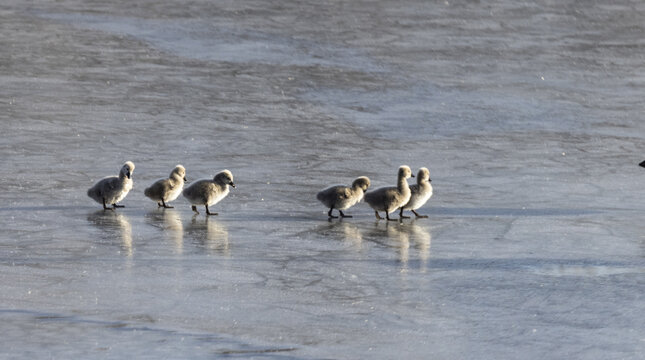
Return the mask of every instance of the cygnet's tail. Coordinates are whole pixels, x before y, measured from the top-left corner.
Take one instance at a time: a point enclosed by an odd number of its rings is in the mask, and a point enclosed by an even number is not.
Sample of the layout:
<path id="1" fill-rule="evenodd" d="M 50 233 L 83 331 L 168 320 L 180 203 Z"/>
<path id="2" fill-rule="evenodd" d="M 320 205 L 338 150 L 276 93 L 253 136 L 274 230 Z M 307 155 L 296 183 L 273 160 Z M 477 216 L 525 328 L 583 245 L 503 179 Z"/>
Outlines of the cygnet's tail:
<path id="1" fill-rule="evenodd" d="M 101 197 L 98 190 L 96 186 L 93 186 L 87 190 L 87 196 L 97 201 L 101 201 L 97 199 L 100 199 Z"/>

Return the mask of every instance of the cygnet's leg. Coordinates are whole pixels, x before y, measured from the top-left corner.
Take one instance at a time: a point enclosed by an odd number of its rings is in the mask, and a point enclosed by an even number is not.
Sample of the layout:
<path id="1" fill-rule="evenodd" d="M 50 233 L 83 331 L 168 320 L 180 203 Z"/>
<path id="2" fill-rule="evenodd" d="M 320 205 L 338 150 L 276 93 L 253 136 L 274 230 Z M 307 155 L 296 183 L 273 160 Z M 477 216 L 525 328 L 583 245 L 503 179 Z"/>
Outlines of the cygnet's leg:
<path id="1" fill-rule="evenodd" d="M 163 199 L 161 199 L 162 204 L 164 208 L 175 208 L 172 206 L 167 205 Z"/>
<path id="2" fill-rule="evenodd" d="M 329 218 L 337 218 L 337 216 L 333 216 L 332 213 L 333 207 L 331 207 L 328 213 Z M 342 212 L 341 213 L 342 215 Z"/>
<path id="3" fill-rule="evenodd" d="M 415 210 L 411 210 L 416 216 L 418 218 L 428 218 L 428 215 L 422 215 L 418 214 Z"/>
<path id="4" fill-rule="evenodd" d="M 389 214 L 386 210 L 386 219 L 389 221 L 397 221 L 402 219 L 393 219 L 389 218 Z"/>
<path id="5" fill-rule="evenodd" d="M 375 210 L 375 215 L 377 220 L 379 220 L 384 219 L 379 215 L 378 211 Z M 387 216 L 387 213 L 386 214 Z"/>
<path id="6" fill-rule="evenodd" d="M 160 203 L 162 202 L 157 202 L 158 207 L 162 207 L 164 206 Z"/>
<path id="7" fill-rule="evenodd" d="M 103 209 L 105 210 L 109 210 L 107 209 L 114 211 L 114 208 L 108 208 L 106 205 L 105 199 L 103 198 L 102 197 L 103 203 Z"/>
<path id="8" fill-rule="evenodd" d="M 400 211 L 400 217 L 401 219 L 406 218 L 411 218 L 408 216 L 404 216 L 403 213 L 403 208 L 401 208 Z M 415 211 L 413 210 L 412 210 L 413 212 Z"/>
<path id="9" fill-rule="evenodd" d="M 340 210 L 339 210 L 340 216 L 343 218 L 351 218 L 354 217 L 350 215 L 346 215 Z"/>
<path id="10" fill-rule="evenodd" d="M 123 208 L 126 206 L 122 205 L 112 204 L 113 208 Z"/>
<path id="11" fill-rule="evenodd" d="M 197 211 L 197 207 L 194 205 L 192 205 L 191 208 L 193 212 L 198 215 L 200 213 Z"/>
<path id="12" fill-rule="evenodd" d="M 211 213 L 208 208 L 208 205 L 205 205 L 206 210 L 206 214 L 209 215 L 218 215 L 218 213 Z"/>

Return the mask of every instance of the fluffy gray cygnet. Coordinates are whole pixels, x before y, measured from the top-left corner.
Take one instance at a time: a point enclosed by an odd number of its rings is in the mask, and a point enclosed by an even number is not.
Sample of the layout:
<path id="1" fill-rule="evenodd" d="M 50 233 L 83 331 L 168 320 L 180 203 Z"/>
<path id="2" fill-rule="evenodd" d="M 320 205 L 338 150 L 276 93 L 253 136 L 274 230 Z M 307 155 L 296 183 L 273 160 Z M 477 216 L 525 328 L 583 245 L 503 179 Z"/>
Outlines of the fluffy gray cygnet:
<path id="1" fill-rule="evenodd" d="M 371 208 L 375 210 L 375 215 L 377 219 L 382 219 L 378 212 L 384 210 L 387 220 L 396 220 L 389 218 L 389 214 L 404 205 L 409 201 L 411 194 L 409 186 L 406 179 L 410 177 L 414 177 L 410 168 L 405 165 L 401 165 L 398 170 L 397 187 L 383 187 L 369 192 L 365 194 L 365 200 Z"/>
<path id="2" fill-rule="evenodd" d="M 410 218 L 407 216 L 403 216 L 403 210 L 409 210 L 413 212 L 417 218 L 426 218 L 429 216 L 418 214 L 415 210 L 421 207 L 429 200 L 433 193 L 433 189 L 431 184 L 430 173 L 428 169 L 424 167 L 419 169 L 417 176 L 417 184 L 410 186 L 411 195 L 409 200 L 400 210 L 400 218 Z"/>
<path id="3" fill-rule="evenodd" d="M 173 208 L 172 206 L 167 205 L 167 203 L 175 200 L 181 193 L 184 186 L 186 171 L 182 165 L 177 165 L 171 172 L 169 177 L 164 179 L 159 179 L 144 191 L 145 196 L 157 202 L 158 207 Z"/>
<path id="4" fill-rule="evenodd" d="M 122 205 L 117 205 L 117 203 L 124 199 L 133 186 L 132 176 L 135 166 L 131 161 L 127 161 L 121 168 L 119 175 L 106 177 L 100 180 L 92 187 L 87 191 L 87 195 L 98 203 L 102 204 L 104 209 L 109 209 L 113 210 L 118 207 L 125 207 Z M 107 208 L 107 204 L 112 205 L 112 208 Z"/>
<path id="5" fill-rule="evenodd" d="M 340 185 L 331 186 L 317 193 L 317 199 L 322 203 L 329 208 L 328 216 L 331 218 L 338 218 L 332 215 L 332 210 L 335 209 L 339 210 L 340 217 L 352 217 L 352 216 L 344 214 L 342 210 L 346 210 L 362 200 L 365 192 L 370 187 L 370 179 L 362 175 L 354 180 L 351 187 Z"/>
<path id="6" fill-rule="evenodd" d="M 193 211 L 197 214 L 199 214 L 196 207 L 198 205 L 204 205 L 206 210 L 206 215 L 218 215 L 218 213 L 212 213 L 209 211 L 209 207 L 217 203 L 227 196 L 229 192 L 229 185 L 235 188 L 235 185 L 233 181 L 233 174 L 228 170 L 224 170 L 215 175 L 214 179 L 204 179 L 196 181 L 183 191 L 183 196 L 191 203 Z"/>

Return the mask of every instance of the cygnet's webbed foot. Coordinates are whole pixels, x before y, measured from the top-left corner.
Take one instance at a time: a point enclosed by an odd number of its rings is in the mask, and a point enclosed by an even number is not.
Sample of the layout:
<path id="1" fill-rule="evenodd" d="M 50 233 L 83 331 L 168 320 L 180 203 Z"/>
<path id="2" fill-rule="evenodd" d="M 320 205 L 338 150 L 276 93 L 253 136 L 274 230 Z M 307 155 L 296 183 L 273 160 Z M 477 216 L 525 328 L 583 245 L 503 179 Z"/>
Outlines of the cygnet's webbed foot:
<path id="1" fill-rule="evenodd" d="M 333 206 L 328 212 L 328 217 L 331 218 L 338 218 L 338 216 L 336 216 L 332 215 Z M 341 213 L 342 215 L 342 212 Z"/>
<path id="2" fill-rule="evenodd" d="M 345 215 L 343 212 L 339 210 L 340 216 L 343 218 L 351 218 L 354 216 L 349 215 Z"/>
<path id="3" fill-rule="evenodd" d="M 411 210 L 415 215 L 418 218 L 428 218 L 428 215 L 422 215 L 418 214 L 415 210 Z"/>
<path id="4" fill-rule="evenodd" d="M 400 211 L 400 214 L 399 215 L 400 219 L 406 219 L 411 217 L 408 216 L 404 216 L 403 213 L 403 209 L 401 207 Z M 415 211 L 413 210 L 412 210 L 413 212 Z"/>
<path id="5" fill-rule="evenodd" d="M 103 199 L 103 209 L 106 210 L 110 210 L 114 211 L 114 208 L 110 208 L 106 206 L 105 199 Z"/>
<path id="6" fill-rule="evenodd" d="M 199 213 L 196 206 L 192 205 L 194 206 L 191 206 L 192 211 L 197 215 L 199 215 Z"/>
<path id="7" fill-rule="evenodd" d="M 112 207 L 115 208 L 123 208 L 126 206 L 122 205 L 112 204 Z"/>
<path id="8" fill-rule="evenodd" d="M 379 215 L 378 211 L 375 211 L 375 216 L 377 220 L 379 220 L 384 219 Z M 386 215 L 387 217 L 387 212 Z"/>
<path id="9" fill-rule="evenodd" d="M 208 208 L 208 205 L 205 205 L 206 213 L 208 215 L 218 215 L 218 213 L 211 213 Z"/>
<path id="10" fill-rule="evenodd" d="M 389 214 L 386 210 L 386 219 L 389 221 L 402 221 L 402 219 L 395 219 L 389 218 Z"/>

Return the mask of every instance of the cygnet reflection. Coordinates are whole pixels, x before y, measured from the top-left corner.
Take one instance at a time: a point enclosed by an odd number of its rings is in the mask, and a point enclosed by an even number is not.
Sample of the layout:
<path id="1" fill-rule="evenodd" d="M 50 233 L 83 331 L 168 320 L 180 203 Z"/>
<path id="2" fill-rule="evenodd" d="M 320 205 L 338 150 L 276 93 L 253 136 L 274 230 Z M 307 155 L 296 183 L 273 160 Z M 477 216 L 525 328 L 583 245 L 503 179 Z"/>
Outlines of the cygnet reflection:
<path id="1" fill-rule="evenodd" d="M 432 239 L 431 234 L 424 222 L 420 225 L 416 224 L 414 219 L 412 222 L 404 225 L 406 225 L 401 229 L 409 233 L 409 239 L 413 242 L 415 250 L 418 252 L 419 262 L 419 269 L 423 272 L 427 271 L 428 261 L 430 254 L 430 248 Z"/>
<path id="2" fill-rule="evenodd" d="M 397 250 L 399 263 L 400 262 L 403 266 L 402 270 L 407 270 L 409 258 L 409 250 L 410 246 L 409 233 L 403 230 L 402 227 L 405 225 L 401 223 L 389 223 L 389 222 L 385 224 L 386 226 L 386 231 L 387 235 L 394 245 Z"/>
<path id="3" fill-rule="evenodd" d="M 362 249 L 363 241 L 363 236 L 359 228 L 354 224 L 350 222 L 345 222 L 342 218 L 338 221 L 331 221 L 331 217 L 328 222 L 322 225 L 318 225 L 305 233 L 315 233 L 325 237 L 331 237 L 342 242 L 349 247 L 358 250 Z"/>
<path id="4" fill-rule="evenodd" d="M 380 223 L 378 220 L 374 225 L 373 229 L 370 231 L 368 236 L 369 240 L 383 246 L 396 249 L 398 261 L 404 266 L 405 270 L 409 259 L 409 238 L 408 234 L 400 229 L 403 223 L 399 222 L 390 222 Z"/>
<path id="5" fill-rule="evenodd" d="M 210 253 L 216 253 L 221 255 L 230 256 L 229 234 L 225 225 L 211 217 L 203 217 L 193 216 L 191 221 L 188 226 L 187 233 L 193 240 L 195 245 L 205 250 Z"/>
<path id="6" fill-rule="evenodd" d="M 170 208 L 161 208 L 148 212 L 146 215 L 146 221 L 151 225 L 158 228 L 166 239 L 171 243 L 176 254 L 183 254 L 183 246 L 184 226 L 180 214 L 177 210 Z"/>
<path id="7" fill-rule="evenodd" d="M 418 255 L 419 265 L 419 270 L 423 271 L 427 271 L 427 265 L 430 254 L 431 235 L 426 226 L 418 225 L 413 221 L 409 223 L 403 222 L 396 223 L 390 222 L 383 224 L 376 222 L 373 231 L 369 231 L 369 239 L 381 245 L 396 249 L 399 261 L 403 266 L 402 270 L 407 271 L 411 255 L 410 252 L 410 245 L 413 244 L 413 259 Z"/>
<path id="8" fill-rule="evenodd" d="M 101 210 L 90 214 L 88 217 L 89 222 L 101 230 L 102 238 L 112 242 L 118 239 L 122 253 L 128 257 L 133 256 L 132 231 L 132 226 L 127 216 L 123 214 L 112 211 L 107 211 Z"/>

